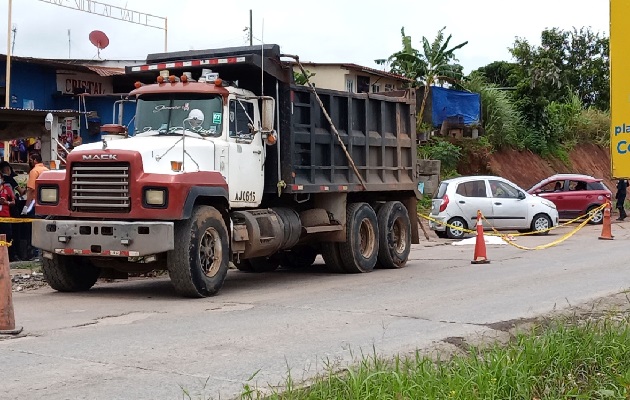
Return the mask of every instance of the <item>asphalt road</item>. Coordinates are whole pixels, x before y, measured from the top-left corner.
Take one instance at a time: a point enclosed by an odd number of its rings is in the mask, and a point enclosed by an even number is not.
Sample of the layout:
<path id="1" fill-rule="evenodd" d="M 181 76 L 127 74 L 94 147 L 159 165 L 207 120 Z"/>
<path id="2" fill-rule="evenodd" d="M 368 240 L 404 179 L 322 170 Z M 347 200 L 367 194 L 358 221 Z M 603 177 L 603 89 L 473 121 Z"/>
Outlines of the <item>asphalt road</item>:
<path id="1" fill-rule="evenodd" d="M 589 226 L 562 244 L 547 250 L 525 252 L 507 245 L 488 245 L 489 265 L 471 265 L 473 246 L 451 246 L 452 241 L 437 239 L 414 246 L 408 267 L 398 270 L 377 270 L 366 275 L 330 275 L 319 265 L 305 271 L 279 271 L 257 275 L 231 271 L 218 297 L 197 300 L 177 298 L 167 278 L 146 279 L 113 283 L 99 283 L 89 292 L 77 294 L 58 293 L 46 288 L 13 294 L 17 325 L 23 326 L 25 336 L 0 340 L 0 399 L 180 399 L 186 390 L 192 398 L 232 398 L 246 385 L 263 387 L 283 383 L 290 369 L 293 379 L 301 380 L 325 371 L 328 366 L 344 366 L 362 353 L 401 354 L 435 344 L 451 336 L 494 335 L 489 323 L 533 317 L 630 288 L 629 239 L 630 223 L 613 225 L 614 241 L 597 240 L 602 228 Z M 517 243 L 528 246 L 551 242 L 567 230 L 549 236 L 518 238 Z"/>

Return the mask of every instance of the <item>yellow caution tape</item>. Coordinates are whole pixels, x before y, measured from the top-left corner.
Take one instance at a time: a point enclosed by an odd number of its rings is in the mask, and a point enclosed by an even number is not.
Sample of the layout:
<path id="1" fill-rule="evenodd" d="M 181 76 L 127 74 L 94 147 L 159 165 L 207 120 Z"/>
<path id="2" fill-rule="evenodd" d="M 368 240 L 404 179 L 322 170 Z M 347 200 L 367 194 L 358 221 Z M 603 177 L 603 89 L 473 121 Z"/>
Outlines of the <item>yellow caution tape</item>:
<path id="1" fill-rule="evenodd" d="M 481 213 L 481 216 L 493 231 L 485 234 L 483 234 L 489 236 L 498 236 L 507 243 L 517 248 L 524 250 L 540 250 L 552 247 L 568 239 L 585 226 L 595 215 L 595 213 L 605 208 L 608 205 L 605 203 L 586 214 L 575 218 L 559 225 L 544 230 L 534 231 L 524 233 L 506 234 L 500 233 Z M 513 242 L 513 237 L 531 235 L 544 233 L 573 223 L 582 219 L 584 219 L 577 227 L 560 238 L 550 243 L 533 247 L 528 247 L 519 245 Z M 418 213 L 417 215 L 420 217 L 444 226 L 470 234 L 476 234 L 476 231 L 460 227 L 457 227 L 440 221 L 432 217 Z"/>

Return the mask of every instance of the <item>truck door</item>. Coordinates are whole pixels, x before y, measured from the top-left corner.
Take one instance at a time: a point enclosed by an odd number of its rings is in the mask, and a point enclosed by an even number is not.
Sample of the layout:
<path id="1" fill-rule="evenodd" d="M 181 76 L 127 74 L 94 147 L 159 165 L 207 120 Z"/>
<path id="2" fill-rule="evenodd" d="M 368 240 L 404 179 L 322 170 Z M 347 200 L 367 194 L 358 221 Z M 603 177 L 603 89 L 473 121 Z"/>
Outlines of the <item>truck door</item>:
<path id="1" fill-rule="evenodd" d="M 259 205 L 262 199 L 264 180 L 263 162 L 264 156 L 264 150 L 260 132 L 257 132 L 259 124 L 256 104 L 251 101 L 237 99 L 229 101 L 228 124 L 229 161 L 228 174 L 228 182 L 231 207 L 255 207 Z"/>

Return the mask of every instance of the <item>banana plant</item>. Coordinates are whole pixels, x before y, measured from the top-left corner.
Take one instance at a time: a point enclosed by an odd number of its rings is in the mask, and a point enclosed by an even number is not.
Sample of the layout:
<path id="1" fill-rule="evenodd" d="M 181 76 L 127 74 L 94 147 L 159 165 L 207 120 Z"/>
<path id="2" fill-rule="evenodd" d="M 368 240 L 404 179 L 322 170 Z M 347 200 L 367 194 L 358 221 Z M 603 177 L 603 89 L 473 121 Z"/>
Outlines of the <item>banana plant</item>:
<path id="1" fill-rule="evenodd" d="M 401 30 L 402 42 L 402 50 L 395 53 L 386 59 L 374 60 L 377 64 L 390 66 L 390 72 L 401 75 L 413 80 L 411 86 L 416 88 L 425 87 L 423 98 L 417 118 L 417 128 L 419 129 L 423 122 L 422 118 L 427 101 L 431 86 L 440 83 L 447 82 L 453 84 L 457 84 L 463 75 L 462 66 L 456 63 L 455 52 L 469 43 L 466 41 L 449 48 L 452 34 L 445 38 L 444 32 L 446 27 L 441 28 L 432 42 L 423 36 L 422 41 L 422 52 L 412 46 L 411 36 L 405 35 L 404 26 Z"/>

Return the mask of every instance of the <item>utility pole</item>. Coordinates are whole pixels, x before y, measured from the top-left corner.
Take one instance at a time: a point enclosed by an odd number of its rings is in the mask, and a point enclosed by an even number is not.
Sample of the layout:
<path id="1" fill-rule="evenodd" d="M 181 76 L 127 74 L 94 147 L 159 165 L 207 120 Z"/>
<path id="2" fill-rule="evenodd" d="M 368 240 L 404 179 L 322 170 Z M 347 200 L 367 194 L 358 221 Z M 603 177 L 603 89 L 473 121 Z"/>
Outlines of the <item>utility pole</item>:
<path id="1" fill-rule="evenodd" d="M 71 59 L 71 30 L 69 29 L 67 30 L 68 38 L 68 59 Z"/>
<path id="2" fill-rule="evenodd" d="M 8 108 L 10 107 L 10 101 L 11 93 L 10 89 L 11 69 L 11 30 L 12 24 L 11 20 L 12 16 L 12 0 L 8 0 L 8 14 L 7 37 L 7 54 L 6 58 L 5 89 L 5 107 Z"/>
<path id="3" fill-rule="evenodd" d="M 252 15 L 252 11 L 250 8 L 249 13 L 249 42 L 250 46 L 253 46 L 253 39 L 252 22 L 253 17 Z"/>

